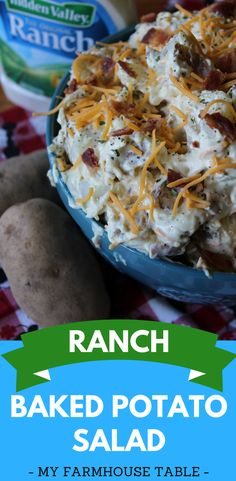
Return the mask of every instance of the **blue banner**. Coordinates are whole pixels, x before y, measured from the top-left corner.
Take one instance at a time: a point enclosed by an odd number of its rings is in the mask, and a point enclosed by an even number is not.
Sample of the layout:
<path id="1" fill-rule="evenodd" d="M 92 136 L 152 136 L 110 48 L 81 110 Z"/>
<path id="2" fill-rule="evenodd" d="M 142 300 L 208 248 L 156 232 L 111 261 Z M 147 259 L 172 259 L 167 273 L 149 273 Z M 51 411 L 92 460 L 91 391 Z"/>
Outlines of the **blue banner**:
<path id="1" fill-rule="evenodd" d="M 100 361 L 72 365 L 51 369 L 52 381 L 16 393 L 16 372 L 1 356 L 0 363 L 1 389 L 0 403 L 1 447 L 1 478 L 5 481 L 19 481 L 45 479 L 83 479 L 91 477 L 95 479 L 145 479 L 193 479 L 216 481 L 233 481 L 236 477 L 236 468 L 234 460 L 234 432 L 236 424 L 236 363 L 232 362 L 224 371 L 224 392 L 188 382 L 188 369 L 157 363 L 125 360 L 121 361 Z M 0 342 L 0 350 L 2 354 L 23 346 L 21 342 Z M 236 342 L 218 342 L 217 347 L 236 353 Z"/>

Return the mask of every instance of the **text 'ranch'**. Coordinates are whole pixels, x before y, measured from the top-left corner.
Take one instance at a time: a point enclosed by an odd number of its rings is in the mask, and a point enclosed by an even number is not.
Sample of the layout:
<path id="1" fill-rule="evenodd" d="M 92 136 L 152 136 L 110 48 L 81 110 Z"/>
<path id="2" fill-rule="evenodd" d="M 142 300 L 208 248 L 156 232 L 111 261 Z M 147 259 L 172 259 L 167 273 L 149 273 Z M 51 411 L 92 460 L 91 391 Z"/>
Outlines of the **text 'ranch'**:
<path id="1" fill-rule="evenodd" d="M 146 353 L 150 352 L 154 353 L 161 349 L 163 353 L 169 353 L 169 330 L 163 330 L 159 335 L 157 330 L 149 330 L 141 329 L 143 330 L 138 330 L 131 334 L 128 330 L 123 330 L 121 336 L 114 330 L 109 330 L 108 337 L 108 341 L 105 340 L 101 330 L 95 330 L 89 339 L 87 339 L 85 333 L 81 330 L 70 330 L 69 335 L 69 352 L 73 353 L 77 350 L 83 353 L 90 353 L 96 350 L 100 350 L 105 353 L 114 353 L 118 347 L 122 352 L 129 353 L 130 348 L 139 353 Z"/>

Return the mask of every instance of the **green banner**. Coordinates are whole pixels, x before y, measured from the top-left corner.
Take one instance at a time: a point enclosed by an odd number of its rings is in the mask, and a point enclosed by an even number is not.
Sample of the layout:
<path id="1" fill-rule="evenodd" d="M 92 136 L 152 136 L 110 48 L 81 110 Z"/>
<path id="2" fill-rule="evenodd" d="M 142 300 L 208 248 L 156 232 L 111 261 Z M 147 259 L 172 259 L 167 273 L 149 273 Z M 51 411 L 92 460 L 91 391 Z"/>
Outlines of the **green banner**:
<path id="1" fill-rule="evenodd" d="M 118 360 L 130 360 L 156 362 L 187 368 L 190 370 L 187 380 L 222 391 L 223 389 L 223 371 L 226 366 L 235 359 L 236 355 L 230 352 L 216 347 L 217 336 L 211 333 L 182 326 L 151 321 L 112 320 L 108 321 L 96 321 L 67 324 L 41 330 L 31 333 L 22 336 L 23 347 L 2 355 L 17 371 L 16 389 L 18 391 L 52 380 L 48 369 L 71 364 L 93 361 Z"/>
<path id="2" fill-rule="evenodd" d="M 8 9 L 13 11 L 47 19 L 48 20 L 64 23 L 64 24 L 82 28 L 88 28 L 93 24 L 95 12 L 95 7 L 92 5 L 84 3 L 67 3 L 59 4 L 52 1 L 42 0 L 7 0 Z"/>

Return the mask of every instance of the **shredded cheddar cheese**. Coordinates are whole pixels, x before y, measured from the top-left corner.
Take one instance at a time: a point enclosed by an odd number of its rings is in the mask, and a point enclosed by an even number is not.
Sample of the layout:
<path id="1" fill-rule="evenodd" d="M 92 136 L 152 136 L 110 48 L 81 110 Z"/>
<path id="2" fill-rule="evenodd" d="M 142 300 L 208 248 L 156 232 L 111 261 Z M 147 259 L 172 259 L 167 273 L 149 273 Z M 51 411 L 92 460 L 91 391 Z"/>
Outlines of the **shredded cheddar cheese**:
<path id="1" fill-rule="evenodd" d="M 83 198 L 79 198 L 76 200 L 76 204 L 80 204 L 81 205 L 86 203 L 90 200 L 94 193 L 94 189 L 91 187 L 89 190 L 88 194 L 84 197 Z"/>
<path id="2" fill-rule="evenodd" d="M 235 120 L 236 120 L 236 112 L 231 103 L 228 101 L 224 99 L 215 99 L 211 101 L 207 104 L 207 105 L 201 112 L 200 114 L 201 118 L 204 118 L 209 111 L 209 110 L 213 105 L 218 104 L 222 104 L 226 105 L 230 113 Z"/>
<path id="3" fill-rule="evenodd" d="M 222 86 L 224 89 L 224 90 L 228 91 L 230 88 L 236 84 L 236 79 L 232 80 L 222 85 Z"/>
<path id="4" fill-rule="evenodd" d="M 104 109 L 106 109 L 106 103 L 104 102 L 100 102 L 100 103 L 90 108 L 87 108 L 83 110 L 79 113 L 73 115 L 73 120 L 75 120 L 77 129 L 79 129 L 82 122 L 83 125 L 84 123 L 89 123 L 96 119 L 99 115 L 104 112 Z"/>
<path id="5" fill-rule="evenodd" d="M 125 208 L 121 202 L 116 196 L 114 193 L 110 192 L 110 197 L 113 203 L 121 212 L 126 219 L 131 228 L 132 233 L 137 234 L 138 234 L 139 231 L 137 226 L 131 214 Z"/>
<path id="6" fill-rule="evenodd" d="M 180 186 L 184 184 L 190 183 L 192 181 L 197 179 L 201 177 L 201 174 L 197 174 L 194 176 L 188 177 L 184 177 L 172 182 L 168 183 L 167 186 L 169 188 L 174 188 Z"/>
<path id="7" fill-rule="evenodd" d="M 156 74 L 154 70 L 149 67 L 148 70 L 148 86 L 150 87 L 156 80 Z"/>
<path id="8" fill-rule="evenodd" d="M 227 161 L 223 164 L 221 164 L 217 166 L 215 166 L 207 170 L 206 172 L 196 179 L 188 183 L 178 194 L 174 204 L 173 211 L 173 216 L 177 215 L 177 210 L 182 197 L 188 189 L 192 187 L 197 185 L 197 184 L 202 182 L 208 177 L 211 175 L 222 172 L 227 169 L 235 169 L 236 167 L 236 163 L 232 163 L 231 161 Z"/>
<path id="9" fill-rule="evenodd" d="M 174 84 L 177 89 L 181 91 L 184 95 L 188 97 L 192 100 L 197 103 L 199 103 L 199 98 L 194 94 L 187 88 L 184 85 L 182 80 L 182 82 L 177 79 L 177 78 L 172 75 L 170 75 L 170 79 L 173 84 Z"/>
<path id="10" fill-rule="evenodd" d="M 230 37 L 223 42 L 220 46 L 220 47 L 215 49 L 214 55 L 222 54 L 222 51 L 223 53 L 225 48 L 230 46 L 230 45 L 234 40 L 236 36 L 236 32 L 234 31 Z"/>
<path id="11" fill-rule="evenodd" d="M 175 5 L 176 9 L 180 11 L 183 15 L 191 18 L 193 17 L 193 14 L 189 11 L 182 7 L 180 4 L 176 3 Z"/>
<path id="12" fill-rule="evenodd" d="M 145 55 L 146 49 L 145 51 L 145 46 L 142 42 L 138 42 L 137 49 L 137 56 L 139 57 L 143 57 L 141 56 Z"/>
<path id="13" fill-rule="evenodd" d="M 33 111 L 32 116 L 36 117 L 37 116 L 48 116 L 56 114 L 65 104 L 65 99 L 63 99 L 56 107 L 47 112 L 34 112 Z"/>
<path id="14" fill-rule="evenodd" d="M 188 29 L 190 29 L 195 22 L 196 24 L 199 20 L 199 15 L 195 15 L 195 16 L 190 17 L 189 20 L 188 20 L 184 23 L 180 25 L 174 33 L 176 34 L 180 32 L 183 26 L 187 28 Z"/>
<path id="15" fill-rule="evenodd" d="M 147 113 L 143 113 L 143 117 L 145 120 L 152 119 L 160 119 L 161 117 L 161 115 L 159 114 Z"/>
<path id="16" fill-rule="evenodd" d="M 105 127 L 102 134 L 101 139 L 102 141 L 108 140 L 108 135 L 111 128 L 113 117 L 113 115 L 111 111 L 109 110 L 107 110 L 106 119 Z"/>
<path id="17" fill-rule="evenodd" d="M 226 74 L 226 78 L 229 79 L 236 79 L 236 72 L 234 72 Z"/>
<path id="18" fill-rule="evenodd" d="M 131 105 L 133 102 L 133 97 L 134 89 L 131 83 L 128 87 L 128 101 Z"/>
<path id="19" fill-rule="evenodd" d="M 206 27 L 207 23 L 204 20 L 204 16 L 206 12 L 204 9 L 200 12 L 199 20 L 200 32 L 202 39 L 208 48 L 210 45 L 210 38 L 208 33 L 208 29 Z"/>
<path id="20" fill-rule="evenodd" d="M 136 124 L 128 119 L 127 120 L 125 117 L 124 122 L 126 126 L 127 127 L 136 132 L 140 131 L 140 127 Z"/>
<path id="21" fill-rule="evenodd" d="M 206 209 L 204 208 L 209 208 L 210 204 L 209 202 L 205 201 L 201 198 L 188 191 L 185 191 L 183 195 L 184 198 L 191 201 L 190 206 L 193 207 L 201 208 Z"/>
<path id="22" fill-rule="evenodd" d="M 128 58 L 132 53 L 132 50 L 129 46 L 128 48 L 123 51 L 125 52 L 123 52 L 120 54 L 119 54 L 117 59 L 115 60 L 118 61 L 123 60 Z"/>
<path id="23" fill-rule="evenodd" d="M 131 145 L 129 146 L 130 150 L 132 150 L 136 155 L 141 156 L 143 155 L 143 151 L 136 147 L 137 146 Z"/>
<path id="24" fill-rule="evenodd" d="M 119 87 L 117 88 L 100 87 L 96 86 L 92 86 L 91 88 L 96 91 L 99 92 L 106 94 L 117 94 L 117 93 L 120 89 Z"/>
<path id="25" fill-rule="evenodd" d="M 182 120 L 182 123 L 173 129 L 174 132 L 181 129 L 188 123 L 188 119 L 186 115 L 179 109 L 175 106 L 174 105 L 170 105 L 170 109 L 174 111 Z"/>
<path id="26" fill-rule="evenodd" d="M 70 166 L 65 163 L 62 158 L 58 157 L 56 160 L 57 165 L 61 173 L 65 172 L 70 169 Z"/>
<path id="27" fill-rule="evenodd" d="M 191 74 L 191 78 L 192 77 L 199 82 L 202 83 L 204 82 L 204 79 L 195 73 L 193 72 L 191 72 L 190 76 Z"/>
<path id="28" fill-rule="evenodd" d="M 70 137 L 74 137 L 75 134 L 72 128 L 70 127 L 68 127 L 67 130 L 68 134 Z"/>
<path id="29" fill-rule="evenodd" d="M 139 204 L 142 198 L 145 188 L 147 173 L 148 169 L 155 159 L 155 165 L 159 167 L 162 172 L 162 173 L 166 174 L 166 171 L 160 163 L 156 158 L 158 154 L 162 149 L 165 145 L 165 142 L 161 142 L 157 147 L 156 144 L 156 134 L 155 129 L 152 134 L 152 148 L 150 156 L 146 160 L 141 173 L 140 180 L 139 195 L 136 201 L 131 210 L 132 215 L 134 215 Z"/>
<path id="30" fill-rule="evenodd" d="M 189 28 L 188 28 L 184 25 L 182 25 L 181 28 L 185 33 L 191 40 L 193 42 L 200 54 L 204 56 L 204 53 L 199 42 L 198 41 Z"/>
<path id="31" fill-rule="evenodd" d="M 91 107 L 95 105 L 97 103 L 95 99 L 94 101 L 94 97 L 87 97 L 79 100 L 76 100 L 75 104 L 70 108 L 69 109 L 69 113 L 72 113 L 80 110 L 87 107 Z"/>

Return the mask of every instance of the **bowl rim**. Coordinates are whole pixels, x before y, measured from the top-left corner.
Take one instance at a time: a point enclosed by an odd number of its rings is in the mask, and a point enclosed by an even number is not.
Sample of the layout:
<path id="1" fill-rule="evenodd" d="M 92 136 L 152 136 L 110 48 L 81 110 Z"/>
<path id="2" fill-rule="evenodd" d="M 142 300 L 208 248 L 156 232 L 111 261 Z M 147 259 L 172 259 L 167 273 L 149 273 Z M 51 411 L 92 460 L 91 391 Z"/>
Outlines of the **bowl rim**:
<path id="1" fill-rule="evenodd" d="M 122 247 L 143 259 L 147 259 L 152 262 L 161 266 L 166 267 L 170 270 L 184 274 L 185 273 L 193 276 L 198 280 L 206 280 L 206 275 L 203 270 L 199 270 L 194 267 L 185 265 L 177 262 L 170 259 L 158 258 L 151 259 L 143 252 L 126 245 L 122 245 Z M 57 114 L 52 114 L 47 117 L 46 130 L 46 142 L 50 166 L 54 165 L 55 158 L 53 152 L 50 152 L 49 147 L 51 146 L 54 136 L 55 128 L 57 121 Z M 67 71 L 60 81 L 55 90 L 51 100 L 49 110 L 55 108 L 64 96 L 63 92 L 70 77 L 70 70 Z M 236 281 L 236 273 L 215 271 L 210 273 L 209 282 L 214 280 L 217 281 Z M 115 41 L 118 41 L 125 35 L 131 34 L 134 30 L 134 26 L 125 29 L 118 33 L 105 38 L 102 42 L 107 43 L 111 43 Z M 108 239 L 107 233 L 103 226 L 96 219 L 88 218 L 83 210 L 79 207 L 75 210 L 84 215 L 91 222 L 95 222 L 99 227 L 103 227 L 103 235 Z M 71 195 L 61 176 L 59 176 L 60 184 L 67 198 Z"/>

